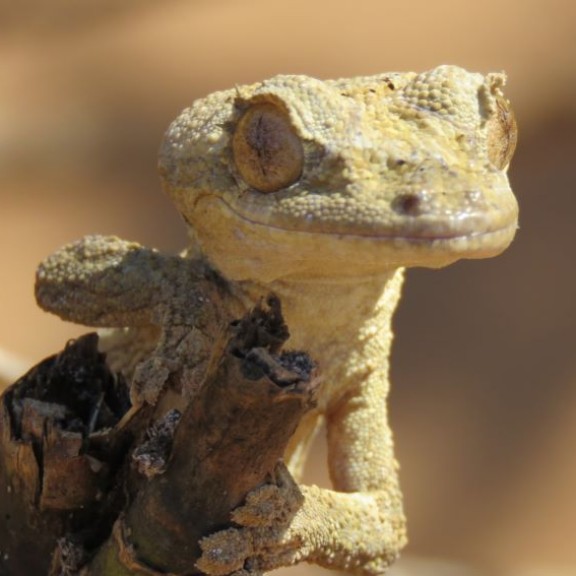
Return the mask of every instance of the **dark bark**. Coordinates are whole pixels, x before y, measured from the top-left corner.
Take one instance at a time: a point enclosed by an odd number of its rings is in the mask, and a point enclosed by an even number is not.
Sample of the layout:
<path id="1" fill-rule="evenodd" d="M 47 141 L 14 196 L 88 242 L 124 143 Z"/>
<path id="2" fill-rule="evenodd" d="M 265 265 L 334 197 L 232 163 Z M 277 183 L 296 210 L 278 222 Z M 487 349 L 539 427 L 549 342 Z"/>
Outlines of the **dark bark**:
<path id="1" fill-rule="evenodd" d="M 181 415 L 171 412 L 158 422 L 149 408 L 127 413 L 126 389 L 122 379 L 110 373 L 96 347 L 97 335 L 88 335 L 69 345 L 62 354 L 45 360 L 6 391 L 1 402 L 0 432 L 0 575 L 16 576 L 35 574 L 73 574 L 81 568 L 89 576 L 110 576 L 149 573 L 197 574 L 194 565 L 200 554 L 198 539 L 230 524 L 230 512 L 240 504 L 248 492 L 267 481 L 302 415 L 312 406 L 315 386 L 311 361 L 305 354 L 279 352 L 288 335 L 277 300 L 270 299 L 268 309 L 258 308 L 230 328 L 229 340 L 221 354 L 216 354 L 206 382 Z"/>
<path id="2" fill-rule="evenodd" d="M 89 545 L 100 538 L 112 523 L 110 506 L 118 497 L 115 481 L 124 456 L 137 432 L 138 425 L 145 426 L 142 418 L 134 418 L 129 427 L 115 427 L 129 406 L 124 382 L 109 371 L 102 355 L 97 350 L 97 334 L 88 334 L 69 344 L 62 353 L 44 360 L 5 391 L 0 400 L 0 574 L 14 576 L 47 573 L 58 540 L 68 534 L 75 534 Z"/>

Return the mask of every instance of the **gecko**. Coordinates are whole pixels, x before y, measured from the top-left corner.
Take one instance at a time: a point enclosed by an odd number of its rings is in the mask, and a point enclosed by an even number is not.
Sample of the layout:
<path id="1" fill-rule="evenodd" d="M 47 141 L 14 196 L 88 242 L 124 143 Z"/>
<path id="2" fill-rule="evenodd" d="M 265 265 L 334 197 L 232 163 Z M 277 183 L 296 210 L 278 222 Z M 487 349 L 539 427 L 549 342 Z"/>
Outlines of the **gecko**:
<path id="1" fill-rule="evenodd" d="M 300 75 L 280 75 L 264 81 L 214 93 L 193 103 L 169 126 L 159 151 L 159 171 L 164 188 L 189 228 L 190 245 L 181 256 L 164 256 L 118 239 L 94 237 L 61 250 L 41 263 L 37 277 L 37 298 L 41 306 L 66 319 L 97 326 L 138 326 L 137 330 L 104 340 L 110 359 L 133 376 L 132 402 L 154 404 L 172 372 L 184 370 L 190 382 L 200 380 L 206 353 L 202 329 L 188 330 L 182 317 L 196 306 L 182 262 L 190 262 L 214 273 L 226 287 L 219 305 L 236 317 L 256 305 L 269 294 L 278 296 L 290 332 L 289 347 L 311 353 L 321 375 L 316 407 L 305 416 L 288 447 L 276 476 L 276 493 L 256 489 L 232 515 L 234 526 L 204 537 L 198 568 L 210 575 L 259 573 L 303 561 L 370 576 L 385 573 L 406 543 L 406 524 L 387 408 L 392 319 L 400 297 L 406 267 L 440 268 L 461 259 L 496 257 L 509 246 L 517 230 L 518 206 L 506 173 L 518 138 L 515 117 L 503 91 L 504 73 L 478 74 L 447 64 L 421 73 L 399 72 L 336 80 L 322 80 Z M 326 429 L 331 490 L 299 482 L 312 440 L 323 423 Z M 288 523 L 278 511 L 297 494 L 299 505 Z M 162 314 L 145 312 L 158 298 L 151 293 L 162 293 Z"/>

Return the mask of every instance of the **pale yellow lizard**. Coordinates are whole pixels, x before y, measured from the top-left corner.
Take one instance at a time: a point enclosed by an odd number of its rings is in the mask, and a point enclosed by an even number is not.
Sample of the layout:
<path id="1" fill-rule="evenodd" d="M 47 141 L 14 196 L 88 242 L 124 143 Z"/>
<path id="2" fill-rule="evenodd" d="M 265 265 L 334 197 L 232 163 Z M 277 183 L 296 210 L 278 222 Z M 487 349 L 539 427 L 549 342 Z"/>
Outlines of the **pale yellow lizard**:
<path id="1" fill-rule="evenodd" d="M 510 244 L 517 227 L 517 205 L 505 174 L 516 144 L 516 124 L 502 89 L 505 79 L 502 74 L 479 75 L 450 65 L 422 73 L 395 73 L 326 82 L 303 76 L 278 76 L 263 82 L 212 94 L 187 108 L 170 126 L 160 150 L 160 171 L 166 190 L 188 224 L 192 243 L 186 256 L 216 270 L 227 284 L 228 296 L 221 304 L 237 316 L 272 292 L 280 298 L 291 335 L 289 347 L 308 351 L 318 364 L 322 380 L 317 407 L 302 423 L 284 457 L 290 471 L 299 480 L 310 443 L 322 420 L 326 421 L 332 490 L 295 484 L 279 467 L 277 503 L 301 492 L 304 501 L 288 525 L 278 521 L 269 491 L 255 491 L 232 516 L 239 526 L 205 538 L 199 567 L 208 574 L 224 574 L 245 568 L 255 572 L 303 561 L 370 574 L 382 574 L 405 543 L 405 523 L 386 405 L 392 316 L 399 298 L 405 266 L 441 267 L 460 259 L 496 256 Z M 138 303 L 138 270 L 123 264 L 124 255 L 140 249 L 116 239 L 93 238 L 55 254 L 40 267 L 38 279 L 40 305 L 70 319 L 94 325 L 123 325 L 123 304 L 109 304 L 125 285 Z M 137 366 L 132 400 L 153 403 L 172 370 L 183 367 L 196 375 L 197 352 L 182 356 L 185 339 L 177 338 L 179 349 L 163 342 L 162 354 Z M 151 285 L 167 285 L 177 297 L 186 287 L 186 280 L 164 272 L 159 254 Z M 74 276 L 79 297 L 42 290 L 46 285 L 64 285 Z M 101 267 L 122 272 L 100 282 L 97 296 L 91 286 Z M 107 348 L 131 356 L 139 345 L 121 343 L 121 338 Z M 183 303 L 175 297 L 171 318 L 181 312 Z M 140 326 L 156 324 L 143 313 Z M 142 346 L 139 357 L 145 358 L 151 346 Z M 203 348 L 192 337 L 190 347 Z M 149 281 L 142 275 L 142 291 Z"/>

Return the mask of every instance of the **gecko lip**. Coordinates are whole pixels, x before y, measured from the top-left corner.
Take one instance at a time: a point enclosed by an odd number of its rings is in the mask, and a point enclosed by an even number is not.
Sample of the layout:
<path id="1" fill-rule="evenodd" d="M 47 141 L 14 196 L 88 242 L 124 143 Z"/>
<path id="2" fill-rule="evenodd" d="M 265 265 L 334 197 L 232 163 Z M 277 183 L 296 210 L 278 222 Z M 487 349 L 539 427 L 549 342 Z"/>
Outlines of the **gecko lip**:
<path id="1" fill-rule="evenodd" d="M 469 239 L 479 240 L 484 239 L 490 245 L 490 238 L 502 238 L 503 242 L 498 242 L 495 247 L 501 244 L 507 246 L 517 228 L 517 211 L 499 212 L 495 218 L 486 212 L 467 212 L 457 216 L 447 215 L 443 217 L 407 216 L 398 224 L 377 229 L 373 226 L 366 226 L 365 230 L 346 230 L 341 226 L 332 231 L 320 230 L 311 225 L 312 220 L 304 221 L 304 225 L 292 226 L 271 222 L 271 218 L 262 219 L 246 214 L 220 197 L 220 200 L 236 217 L 249 224 L 279 231 L 346 238 L 363 238 L 377 241 L 416 244 L 430 243 L 447 244 L 453 243 L 461 244 Z"/>

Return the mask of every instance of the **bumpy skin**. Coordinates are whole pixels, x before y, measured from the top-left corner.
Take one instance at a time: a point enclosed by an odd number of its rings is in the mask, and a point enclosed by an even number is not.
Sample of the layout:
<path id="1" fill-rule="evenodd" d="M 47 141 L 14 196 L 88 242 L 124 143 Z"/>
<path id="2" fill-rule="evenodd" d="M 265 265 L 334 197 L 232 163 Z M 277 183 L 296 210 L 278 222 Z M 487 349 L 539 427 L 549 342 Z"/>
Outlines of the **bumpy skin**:
<path id="1" fill-rule="evenodd" d="M 462 258 L 481 258 L 497 255 L 510 244 L 517 226 L 517 205 L 505 174 L 514 149 L 516 132 L 513 115 L 502 93 L 503 74 L 482 75 L 445 65 L 424 73 L 395 73 L 344 80 L 322 81 L 302 76 L 279 76 L 261 83 L 212 94 L 185 110 L 169 128 L 161 149 L 159 166 L 164 186 L 188 224 L 192 242 L 187 257 L 219 272 L 229 286 L 221 304 L 231 314 L 240 314 L 272 291 L 281 298 L 293 348 L 308 350 L 319 366 L 323 379 L 316 410 L 303 421 L 284 458 L 292 475 L 280 465 L 275 483 L 253 492 L 232 517 L 238 526 L 205 538 L 199 567 L 208 574 L 266 570 L 303 560 L 368 574 L 383 574 L 405 543 L 405 526 L 391 431 L 387 421 L 388 359 L 392 339 L 391 319 L 400 295 L 404 266 L 441 267 Z M 297 484 L 310 442 L 323 419 L 327 425 L 330 472 L 334 491 Z M 58 285 L 75 267 L 87 267 L 77 253 L 71 258 L 61 252 L 39 271 L 39 284 Z M 155 284 L 172 283 L 162 302 L 160 328 L 165 333 L 183 299 L 174 295 L 187 284 L 169 273 Z M 63 290 L 59 296 L 39 297 L 41 305 L 65 317 L 84 321 Z M 168 372 L 162 357 L 180 358 L 163 337 L 153 356 Z M 118 277 L 103 293 L 98 307 L 123 289 Z M 136 389 L 135 402 L 151 401 L 159 391 Z M 119 349 L 131 356 L 135 347 L 124 344 Z M 152 380 L 161 387 L 168 377 L 163 374 Z M 194 354 L 187 354 L 184 365 L 194 364 Z"/>

